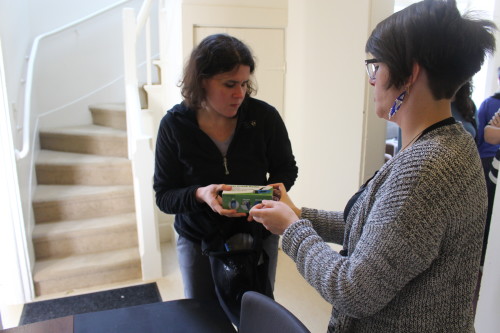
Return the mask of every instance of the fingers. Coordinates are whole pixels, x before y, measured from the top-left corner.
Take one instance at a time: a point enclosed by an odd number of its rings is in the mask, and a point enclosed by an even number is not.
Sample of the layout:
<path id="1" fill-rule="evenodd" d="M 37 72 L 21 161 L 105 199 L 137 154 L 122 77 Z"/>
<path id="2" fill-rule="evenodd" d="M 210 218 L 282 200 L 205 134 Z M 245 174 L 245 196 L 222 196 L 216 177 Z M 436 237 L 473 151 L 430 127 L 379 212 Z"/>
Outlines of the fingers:
<path id="1" fill-rule="evenodd" d="M 279 201 L 281 198 L 281 190 L 279 188 L 280 184 L 283 184 L 281 183 L 273 183 L 275 184 L 270 184 L 268 185 L 273 187 L 273 195 L 272 200 L 277 201 Z"/>
<path id="2" fill-rule="evenodd" d="M 217 186 L 219 192 L 220 191 L 229 191 L 233 188 L 232 187 L 231 185 L 221 184 Z"/>
<path id="3" fill-rule="evenodd" d="M 492 120 L 491 124 L 492 122 L 492 126 L 493 124 L 495 127 L 499 127 L 500 123 L 498 117 L 495 116 Z"/>
<path id="4" fill-rule="evenodd" d="M 232 209 L 221 209 L 218 213 L 225 216 L 234 218 L 235 217 L 244 217 L 248 214 L 241 212 L 237 212 L 236 210 Z"/>
<path id="5" fill-rule="evenodd" d="M 500 127 L 500 115 L 499 111 L 497 111 L 492 118 L 489 123 L 491 124 L 489 125 L 492 125 L 496 127 Z"/>
<path id="6" fill-rule="evenodd" d="M 251 208 L 250 212 L 249 210 L 249 214 L 252 218 L 252 219 L 258 222 L 262 223 L 263 219 L 263 217 L 265 214 L 265 209 L 272 208 L 276 205 L 276 201 L 268 200 L 263 200 L 262 203 L 258 204 Z"/>
<path id="7" fill-rule="evenodd" d="M 273 195 L 272 199 L 275 201 L 279 201 L 281 197 L 281 191 L 280 191 L 277 189 L 273 189 Z"/>

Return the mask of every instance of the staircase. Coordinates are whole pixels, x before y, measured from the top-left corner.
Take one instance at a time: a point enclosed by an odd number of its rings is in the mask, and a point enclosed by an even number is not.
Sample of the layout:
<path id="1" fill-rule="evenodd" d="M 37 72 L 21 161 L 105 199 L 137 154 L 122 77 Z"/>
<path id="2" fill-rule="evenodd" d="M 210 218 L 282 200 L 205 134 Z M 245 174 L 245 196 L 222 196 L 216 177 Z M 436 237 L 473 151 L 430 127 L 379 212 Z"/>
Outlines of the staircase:
<path id="1" fill-rule="evenodd" d="M 41 150 L 36 163 L 37 187 L 33 202 L 35 225 L 33 232 L 33 241 L 36 259 L 33 275 L 35 290 L 37 296 L 141 278 L 141 265 L 138 246 L 131 164 L 127 157 L 127 140 L 124 104 L 100 104 L 89 106 L 93 121 L 92 125 L 41 130 L 40 135 Z"/>

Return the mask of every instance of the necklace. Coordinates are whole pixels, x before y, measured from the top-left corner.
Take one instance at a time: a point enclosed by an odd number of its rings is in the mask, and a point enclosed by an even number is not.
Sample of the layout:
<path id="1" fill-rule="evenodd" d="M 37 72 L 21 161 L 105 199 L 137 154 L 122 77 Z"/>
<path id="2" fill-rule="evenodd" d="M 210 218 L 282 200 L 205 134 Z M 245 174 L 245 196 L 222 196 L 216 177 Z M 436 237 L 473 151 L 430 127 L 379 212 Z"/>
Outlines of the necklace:
<path id="1" fill-rule="evenodd" d="M 402 151 L 404 150 L 416 141 L 417 141 L 419 137 L 423 134 L 424 130 L 423 130 L 417 134 L 409 143 L 404 146 L 401 150 Z"/>

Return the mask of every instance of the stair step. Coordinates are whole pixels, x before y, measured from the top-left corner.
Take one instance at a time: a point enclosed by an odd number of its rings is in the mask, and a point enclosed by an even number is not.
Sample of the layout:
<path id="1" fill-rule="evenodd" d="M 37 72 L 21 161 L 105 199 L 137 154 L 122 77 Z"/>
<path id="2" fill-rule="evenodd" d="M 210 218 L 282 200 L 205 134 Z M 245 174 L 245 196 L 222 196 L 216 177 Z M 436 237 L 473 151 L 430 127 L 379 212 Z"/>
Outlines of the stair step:
<path id="1" fill-rule="evenodd" d="M 35 225 L 32 236 L 37 260 L 49 258 L 57 258 L 88 253 L 93 253 L 114 250 L 125 248 L 132 246 L 137 246 L 138 242 L 137 238 L 136 217 L 134 213 L 129 213 L 107 217 L 38 224 Z"/>
<path id="2" fill-rule="evenodd" d="M 105 156 L 64 152 L 48 150 L 41 150 L 38 156 L 36 164 L 36 172 L 38 184 L 68 184 L 91 185 L 121 185 L 132 184 L 132 173 L 131 162 L 127 158 L 121 157 Z"/>
<path id="3" fill-rule="evenodd" d="M 123 157 L 127 157 L 127 135 L 126 131 L 97 125 L 84 125 L 80 126 L 46 129 L 40 130 L 40 144 L 42 149 L 98 155 Z"/>
<path id="4" fill-rule="evenodd" d="M 137 247 L 100 253 L 80 255 L 57 259 L 41 260 L 35 263 L 33 276 L 35 287 L 35 293 L 38 296 L 71 290 L 78 288 L 83 288 L 136 279 L 141 277 L 141 268 L 139 252 Z"/>
<path id="5" fill-rule="evenodd" d="M 98 104 L 89 105 L 89 109 L 92 114 L 93 124 L 103 126 L 109 127 L 122 130 L 126 130 L 126 108 L 124 103 L 102 103 Z"/>
<path id="6" fill-rule="evenodd" d="M 33 210 L 36 223 L 53 222 L 68 220 L 73 220 L 107 216 L 135 212 L 133 185 L 99 186 L 69 185 L 38 185 L 34 195 L 33 204 Z"/>

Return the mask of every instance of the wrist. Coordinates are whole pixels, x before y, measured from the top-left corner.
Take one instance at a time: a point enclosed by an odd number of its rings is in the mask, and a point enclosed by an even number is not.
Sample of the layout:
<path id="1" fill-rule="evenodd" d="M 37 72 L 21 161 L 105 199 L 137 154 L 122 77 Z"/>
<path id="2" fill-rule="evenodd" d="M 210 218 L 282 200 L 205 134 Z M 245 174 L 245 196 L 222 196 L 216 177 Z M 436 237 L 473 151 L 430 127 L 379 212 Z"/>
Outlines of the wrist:
<path id="1" fill-rule="evenodd" d="M 202 203 L 205 201 L 201 198 L 203 198 L 203 187 L 198 187 L 194 193 L 196 201 L 200 203 Z"/>
<path id="2" fill-rule="evenodd" d="M 302 211 L 301 209 L 295 206 L 294 206 L 293 210 L 299 219 L 301 219 L 301 215 Z"/>

